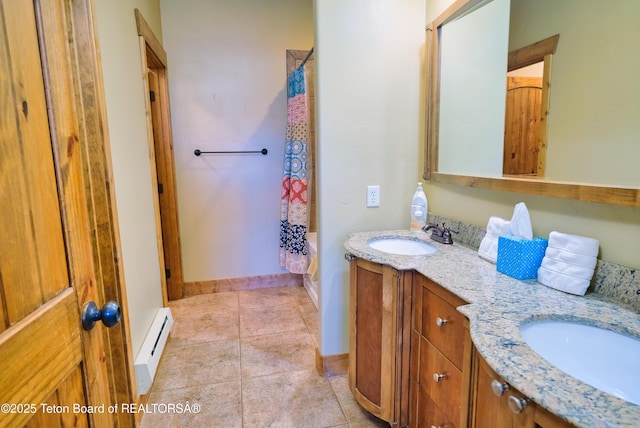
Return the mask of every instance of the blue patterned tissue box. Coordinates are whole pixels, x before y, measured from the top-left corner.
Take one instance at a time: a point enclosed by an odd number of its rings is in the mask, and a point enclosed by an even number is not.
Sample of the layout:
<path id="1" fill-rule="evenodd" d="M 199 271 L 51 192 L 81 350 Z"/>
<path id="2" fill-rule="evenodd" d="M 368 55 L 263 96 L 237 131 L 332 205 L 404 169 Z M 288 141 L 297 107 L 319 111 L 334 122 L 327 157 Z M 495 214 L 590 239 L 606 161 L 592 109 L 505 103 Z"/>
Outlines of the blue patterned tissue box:
<path id="1" fill-rule="evenodd" d="M 496 267 L 497 271 L 521 280 L 537 278 L 537 271 L 540 266 L 548 244 L 548 240 L 543 238 L 536 237 L 531 240 L 521 239 L 508 236 L 499 236 L 498 243 L 498 250 Z"/>

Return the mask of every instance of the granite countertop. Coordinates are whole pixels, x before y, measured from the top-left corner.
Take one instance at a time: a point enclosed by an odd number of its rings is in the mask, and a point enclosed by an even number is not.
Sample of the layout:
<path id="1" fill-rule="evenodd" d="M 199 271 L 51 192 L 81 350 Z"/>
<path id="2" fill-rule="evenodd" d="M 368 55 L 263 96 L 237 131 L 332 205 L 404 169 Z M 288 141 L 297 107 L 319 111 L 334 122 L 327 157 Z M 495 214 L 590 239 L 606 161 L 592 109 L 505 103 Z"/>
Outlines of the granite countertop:
<path id="1" fill-rule="evenodd" d="M 580 427 L 640 427 L 640 407 L 596 389 L 566 374 L 542 358 L 526 344 L 520 334 L 519 327 L 523 321 L 548 318 L 572 320 L 621 332 L 640 338 L 640 316 L 635 310 L 596 293 L 590 293 L 584 296 L 575 296 L 546 287 L 535 280 L 520 281 L 496 271 L 495 265 L 479 258 L 476 251 L 459 244 L 443 245 L 429 239 L 426 233 L 401 230 L 353 233 L 345 244 L 345 248 L 350 254 L 370 261 L 389 265 L 399 270 L 414 270 L 426 276 L 463 299 L 470 304 L 458 308 L 469 320 L 472 341 L 487 363 L 512 386 L 549 411 Z M 367 240 L 379 237 L 406 237 L 431 243 L 439 248 L 435 253 L 421 256 L 402 256 L 382 252 L 367 246 Z"/>

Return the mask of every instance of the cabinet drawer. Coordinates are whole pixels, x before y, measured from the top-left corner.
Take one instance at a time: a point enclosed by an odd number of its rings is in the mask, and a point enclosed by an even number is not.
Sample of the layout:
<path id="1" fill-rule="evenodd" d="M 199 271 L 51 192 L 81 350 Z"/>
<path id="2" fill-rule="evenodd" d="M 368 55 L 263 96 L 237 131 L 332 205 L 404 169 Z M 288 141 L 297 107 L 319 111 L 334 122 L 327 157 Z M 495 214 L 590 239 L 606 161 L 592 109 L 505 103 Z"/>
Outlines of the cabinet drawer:
<path id="1" fill-rule="evenodd" d="M 456 428 L 457 425 L 449 420 L 439 408 L 434 404 L 432 400 L 427 397 L 420 401 L 415 421 L 411 426 L 418 427 Z"/>
<path id="2" fill-rule="evenodd" d="M 457 311 L 455 307 L 448 303 L 443 299 L 426 288 L 423 288 L 422 299 L 422 334 L 450 360 L 458 369 L 462 369 L 464 356 L 464 339 L 465 335 L 464 316 Z"/>
<path id="3" fill-rule="evenodd" d="M 421 369 L 419 377 L 420 391 L 430 397 L 436 406 L 446 417 L 450 421 L 460 421 L 461 402 L 462 394 L 462 372 L 456 367 L 441 353 L 430 343 L 421 337 L 420 362 Z"/>

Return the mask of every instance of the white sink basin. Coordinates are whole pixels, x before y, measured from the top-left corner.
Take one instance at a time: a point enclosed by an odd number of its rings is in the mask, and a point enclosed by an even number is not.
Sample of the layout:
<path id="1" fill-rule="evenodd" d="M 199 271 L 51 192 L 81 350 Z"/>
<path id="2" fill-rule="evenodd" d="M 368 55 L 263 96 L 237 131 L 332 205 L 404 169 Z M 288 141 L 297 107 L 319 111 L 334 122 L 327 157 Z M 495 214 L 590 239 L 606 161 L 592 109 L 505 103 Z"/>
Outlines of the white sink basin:
<path id="1" fill-rule="evenodd" d="M 437 248 L 433 245 L 429 243 L 405 238 L 374 238 L 367 242 L 370 247 L 383 252 L 400 255 L 411 255 L 413 256 L 430 254 L 436 252 Z"/>
<path id="2" fill-rule="evenodd" d="M 566 373 L 598 389 L 640 406 L 640 343 L 639 339 L 628 336 L 609 330 L 569 321 L 557 320 L 542 320 L 523 323 L 520 327 L 520 332 L 526 343 L 543 358 Z"/>

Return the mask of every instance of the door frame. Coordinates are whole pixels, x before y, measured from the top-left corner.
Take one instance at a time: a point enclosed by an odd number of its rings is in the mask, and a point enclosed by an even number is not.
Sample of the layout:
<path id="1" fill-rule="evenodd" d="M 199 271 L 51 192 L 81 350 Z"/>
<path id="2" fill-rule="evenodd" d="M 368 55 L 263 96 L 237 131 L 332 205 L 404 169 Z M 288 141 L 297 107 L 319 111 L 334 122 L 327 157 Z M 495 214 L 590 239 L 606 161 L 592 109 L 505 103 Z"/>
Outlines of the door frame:
<path id="1" fill-rule="evenodd" d="M 155 190 L 154 207 L 156 222 L 156 230 L 161 270 L 163 300 L 166 307 L 168 300 L 181 299 L 184 295 L 184 285 L 178 213 L 177 190 L 172 134 L 166 52 L 139 10 L 134 10 L 139 39 L 145 91 L 146 95 L 154 92 L 153 101 L 150 96 L 145 97 L 152 184 Z M 149 76 L 153 72 L 153 79 Z"/>
<path id="2" fill-rule="evenodd" d="M 134 403 L 139 401 L 135 379 L 134 366 L 125 278 L 121 255 L 121 244 L 117 211 L 110 142 L 109 138 L 101 60 L 95 26 L 93 4 L 91 0 L 68 1 L 67 7 L 73 19 L 74 35 L 69 41 L 70 47 L 75 54 L 77 87 L 75 95 L 81 135 L 80 140 L 84 142 L 82 164 L 85 186 L 85 204 L 88 215 L 97 294 L 100 302 L 112 300 L 118 302 L 121 309 L 121 322 L 113 328 L 102 328 L 111 401 L 115 403 Z M 136 426 L 142 416 L 124 412 L 118 412 L 114 415 L 118 426 Z"/>

